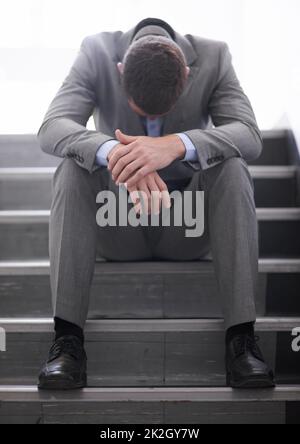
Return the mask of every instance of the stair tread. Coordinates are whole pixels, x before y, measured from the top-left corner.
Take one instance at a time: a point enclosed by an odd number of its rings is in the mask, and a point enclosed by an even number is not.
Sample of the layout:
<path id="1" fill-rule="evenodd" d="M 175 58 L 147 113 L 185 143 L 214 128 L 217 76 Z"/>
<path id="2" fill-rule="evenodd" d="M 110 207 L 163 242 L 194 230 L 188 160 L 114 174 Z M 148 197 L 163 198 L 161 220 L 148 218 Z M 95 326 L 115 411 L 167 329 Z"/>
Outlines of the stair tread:
<path id="1" fill-rule="evenodd" d="M 34 178 L 48 179 L 52 177 L 55 172 L 57 168 L 55 167 L 14 167 L 16 168 L 10 167 L 0 168 L 0 178 L 4 178 L 7 179 L 11 178 L 16 179 L 36 179 Z"/>
<path id="2" fill-rule="evenodd" d="M 289 130 L 282 128 L 280 129 L 274 129 L 262 130 L 261 133 L 263 139 L 265 140 L 272 139 L 270 140 L 278 139 L 282 139 L 286 138 L 289 132 Z"/>
<path id="3" fill-rule="evenodd" d="M 257 211 L 257 216 L 259 221 L 285 221 L 300 220 L 300 208 L 259 208 L 255 211 Z"/>
<path id="4" fill-rule="evenodd" d="M 297 167 L 293 166 L 250 166 L 249 169 L 251 174 L 254 179 L 290 179 L 294 178 L 297 172 Z"/>
<path id="5" fill-rule="evenodd" d="M 139 402 L 143 401 L 152 402 L 255 402 L 269 402 L 300 401 L 300 385 L 284 386 L 279 386 L 275 389 L 255 390 L 239 390 L 239 391 L 221 387 L 217 388 L 199 388 L 195 387 L 189 388 L 163 388 L 159 387 L 143 388 L 88 388 L 80 391 L 62 392 L 42 392 L 38 390 L 36 386 L 0 386 L 0 398 L 1 402 L 73 402 Z"/>
<path id="6" fill-rule="evenodd" d="M 56 167 L 19 167 L 13 168 L 10 167 L 6 168 L 0 168 L 0 179 L 28 180 L 32 180 L 41 179 L 48 180 L 52 178 L 56 171 Z M 264 179 L 272 178 L 273 179 L 285 179 L 294 178 L 297 171 L 297 166 L 250 166 L 249 169 L 251 174 L 253 178 Z"/>
<path id="7" fill-rule="evenodd" d="M 116 274 L 114 273 L 133 274 L 151 274 L 155 273 L 166 274 L 176 274 L 180 273 L 191 274 L 205 273 L 213 271 L 213 265 L 211 261 L 184 262 L 130 262 L 107 262 L 104 260 L 97 263 L 95 269 L 95 274 L 99 273 Z M 40 261 L 0 261 L 0 275 L 49 275 L 50 262 L 45 259 Z M 260 273 L 300 273 L 300 258 L 264 258 L 259 260 Z"/>
<path id="8" fill-rule="evenodd" d="M 108 319 L 102 320 L 91 320 L 87 321 L 85 331 L 88 333 L 111 332 L 115 333 L 146 332 L 157 332 L 161 333 L 170 332 L 197 332 L 210 331 L 212 332 L 224 330 L 224 321 L 221 319 Z M 22 333 L 53 332 L 53 319 L 49 318 L 0 318 L 0 326 L 4 328 L 7 333 L 23 332 Z M 257 319 L 257 331 L 261 332 L 270 331 L 282 332 L 286 331 L 291 332 L 295 327 L 300 326 L 300 317 L 265 317 Z"/>
<path id="9" fill-rule="evenodd" d="M 0 211 L 0 224 L 16 223 L 18 224 L 22 223 L 26 223 L 45 224 L 49 222 L 50 210 L 11 210 L 7 211 Z M 258 221 L 300 221 L 300 207 L 295 207 L 293 208 L 260 208 L 256 209 Z"/>

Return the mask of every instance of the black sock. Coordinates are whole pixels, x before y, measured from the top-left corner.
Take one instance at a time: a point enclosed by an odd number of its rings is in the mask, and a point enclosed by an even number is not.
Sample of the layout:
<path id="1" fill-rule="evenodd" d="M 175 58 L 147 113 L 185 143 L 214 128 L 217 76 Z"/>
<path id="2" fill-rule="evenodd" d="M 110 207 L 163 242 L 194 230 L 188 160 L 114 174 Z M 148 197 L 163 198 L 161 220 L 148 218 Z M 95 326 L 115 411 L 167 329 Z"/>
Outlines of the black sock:
<path id="1" fill-rule="evenodd" d="M 64 336 L 75 336 L 80 339 L 81 342 L 84 343 L 84 334 L 82 328 L 74 324 L 57 317 L 54 318 L 55 324 L 55 329 L 56 335 L 55 340 L 57 340 Z"/>
<path id="2" fill-rule="evenodd" d="M 255 323 L 254 322 L 250 322 L 250 323 L 239 324 L 228 329 L 226 335 L 226 343 L 229 344 L 233 339 L 235 337 L 242 334 L 247 334 L 250 336 L 254 336 L 254 327 Z"/>

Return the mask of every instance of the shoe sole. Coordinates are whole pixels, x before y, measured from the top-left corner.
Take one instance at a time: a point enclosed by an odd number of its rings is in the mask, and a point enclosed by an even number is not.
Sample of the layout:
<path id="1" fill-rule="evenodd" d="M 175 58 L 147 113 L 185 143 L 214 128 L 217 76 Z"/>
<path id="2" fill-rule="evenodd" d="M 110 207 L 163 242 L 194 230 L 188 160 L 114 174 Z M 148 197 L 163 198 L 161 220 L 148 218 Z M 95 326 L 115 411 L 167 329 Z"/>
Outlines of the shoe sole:
<path id="1" fill-rule="evenodd" d="M 263 376 L 256 376 L 240 381 L 235 381 L 231 379 L 231 375 L 228 375 L 227 380 L 227 386 L 228 386 L 235 389 L 274 389 L 276 386 L 275 382 L 273 382 L 270 378 L 270 377 L 262 375 Z"/>
<path id="2" fill-rule="evenodd" d="M 87 378 L 84 378 L 80 381 L 76 383 L 72 380 L 53 377 L 50 378 L 44 379 L 40 379 L 38 386 L 39 391 L 40 390 L 56 390 L 60 391 L 77 390 L 87 387 Z"/>

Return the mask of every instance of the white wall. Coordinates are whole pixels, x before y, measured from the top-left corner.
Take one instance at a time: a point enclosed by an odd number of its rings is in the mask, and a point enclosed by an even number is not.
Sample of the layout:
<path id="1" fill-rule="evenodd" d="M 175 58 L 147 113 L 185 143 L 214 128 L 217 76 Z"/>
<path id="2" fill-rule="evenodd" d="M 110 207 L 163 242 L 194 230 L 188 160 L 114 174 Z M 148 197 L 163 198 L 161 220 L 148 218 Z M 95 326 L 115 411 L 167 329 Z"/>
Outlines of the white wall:
<path id="1" fill-rule="evenodd" d="M 25 133 L 36 132 L 49 103 L 67 73 L 82 39 L 87 35 L 102 31 L 121 30 L 125 31 L 131 28 L 140 20 L 149 16 L 159 17 L 166 20 L 181 33 L 190 33 L 227 41 L 230 45 L 238 75 L 253 104 L 261 127 L 265 129 L 277 126 L 288 109 L 298 106 L 300 95 L 300 33 L 299 29 L 300 7 L 300 0 L 210 0 L 188 0 L 184 2 L 176 2 L 172 0 L 87 0 L 83 1 L 73 0 L 0 0 L 0 133 Z"/>

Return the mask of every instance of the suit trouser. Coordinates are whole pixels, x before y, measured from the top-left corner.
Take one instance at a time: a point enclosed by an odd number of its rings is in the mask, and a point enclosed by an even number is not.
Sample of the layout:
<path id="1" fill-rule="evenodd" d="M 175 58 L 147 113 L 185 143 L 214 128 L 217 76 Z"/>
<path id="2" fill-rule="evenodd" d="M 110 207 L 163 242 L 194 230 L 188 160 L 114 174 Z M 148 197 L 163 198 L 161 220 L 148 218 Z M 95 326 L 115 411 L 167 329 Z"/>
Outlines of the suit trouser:
<path id="1" fill-rule="evenodd" d="M 56 172 L 53 183 L 53 200 L 50 223 L 50 242 L 51 286 L 55 316 L 84 327 L 88 312 L 90 291 L 93 277 L 97 253 L 108 260 L 119 261 L 140 261 L 153 259 L 184 261 L 201 259 L 211 251 L 224 315 L 226 328 L 243 323 L 256 321 L 255 298 L 258 276 L 258 231 L 254 198 L 253 183 L 246 164 L 241 158 L 233 158 L 208 170 L 196 172 L 186 191 L 205 191 L 205 231 L 203 236 L 198 238 L 187 238 L 184 227 L 110 227 L 100 228 L 96 221 L 97 206 L 96 197 L 100 191 L 111 190 L 117 195 L 119 190 L 114 184 L 107 170 L 103 168 L 92 174 L 80 167 L 71 159 L 65 159 Z"/>

